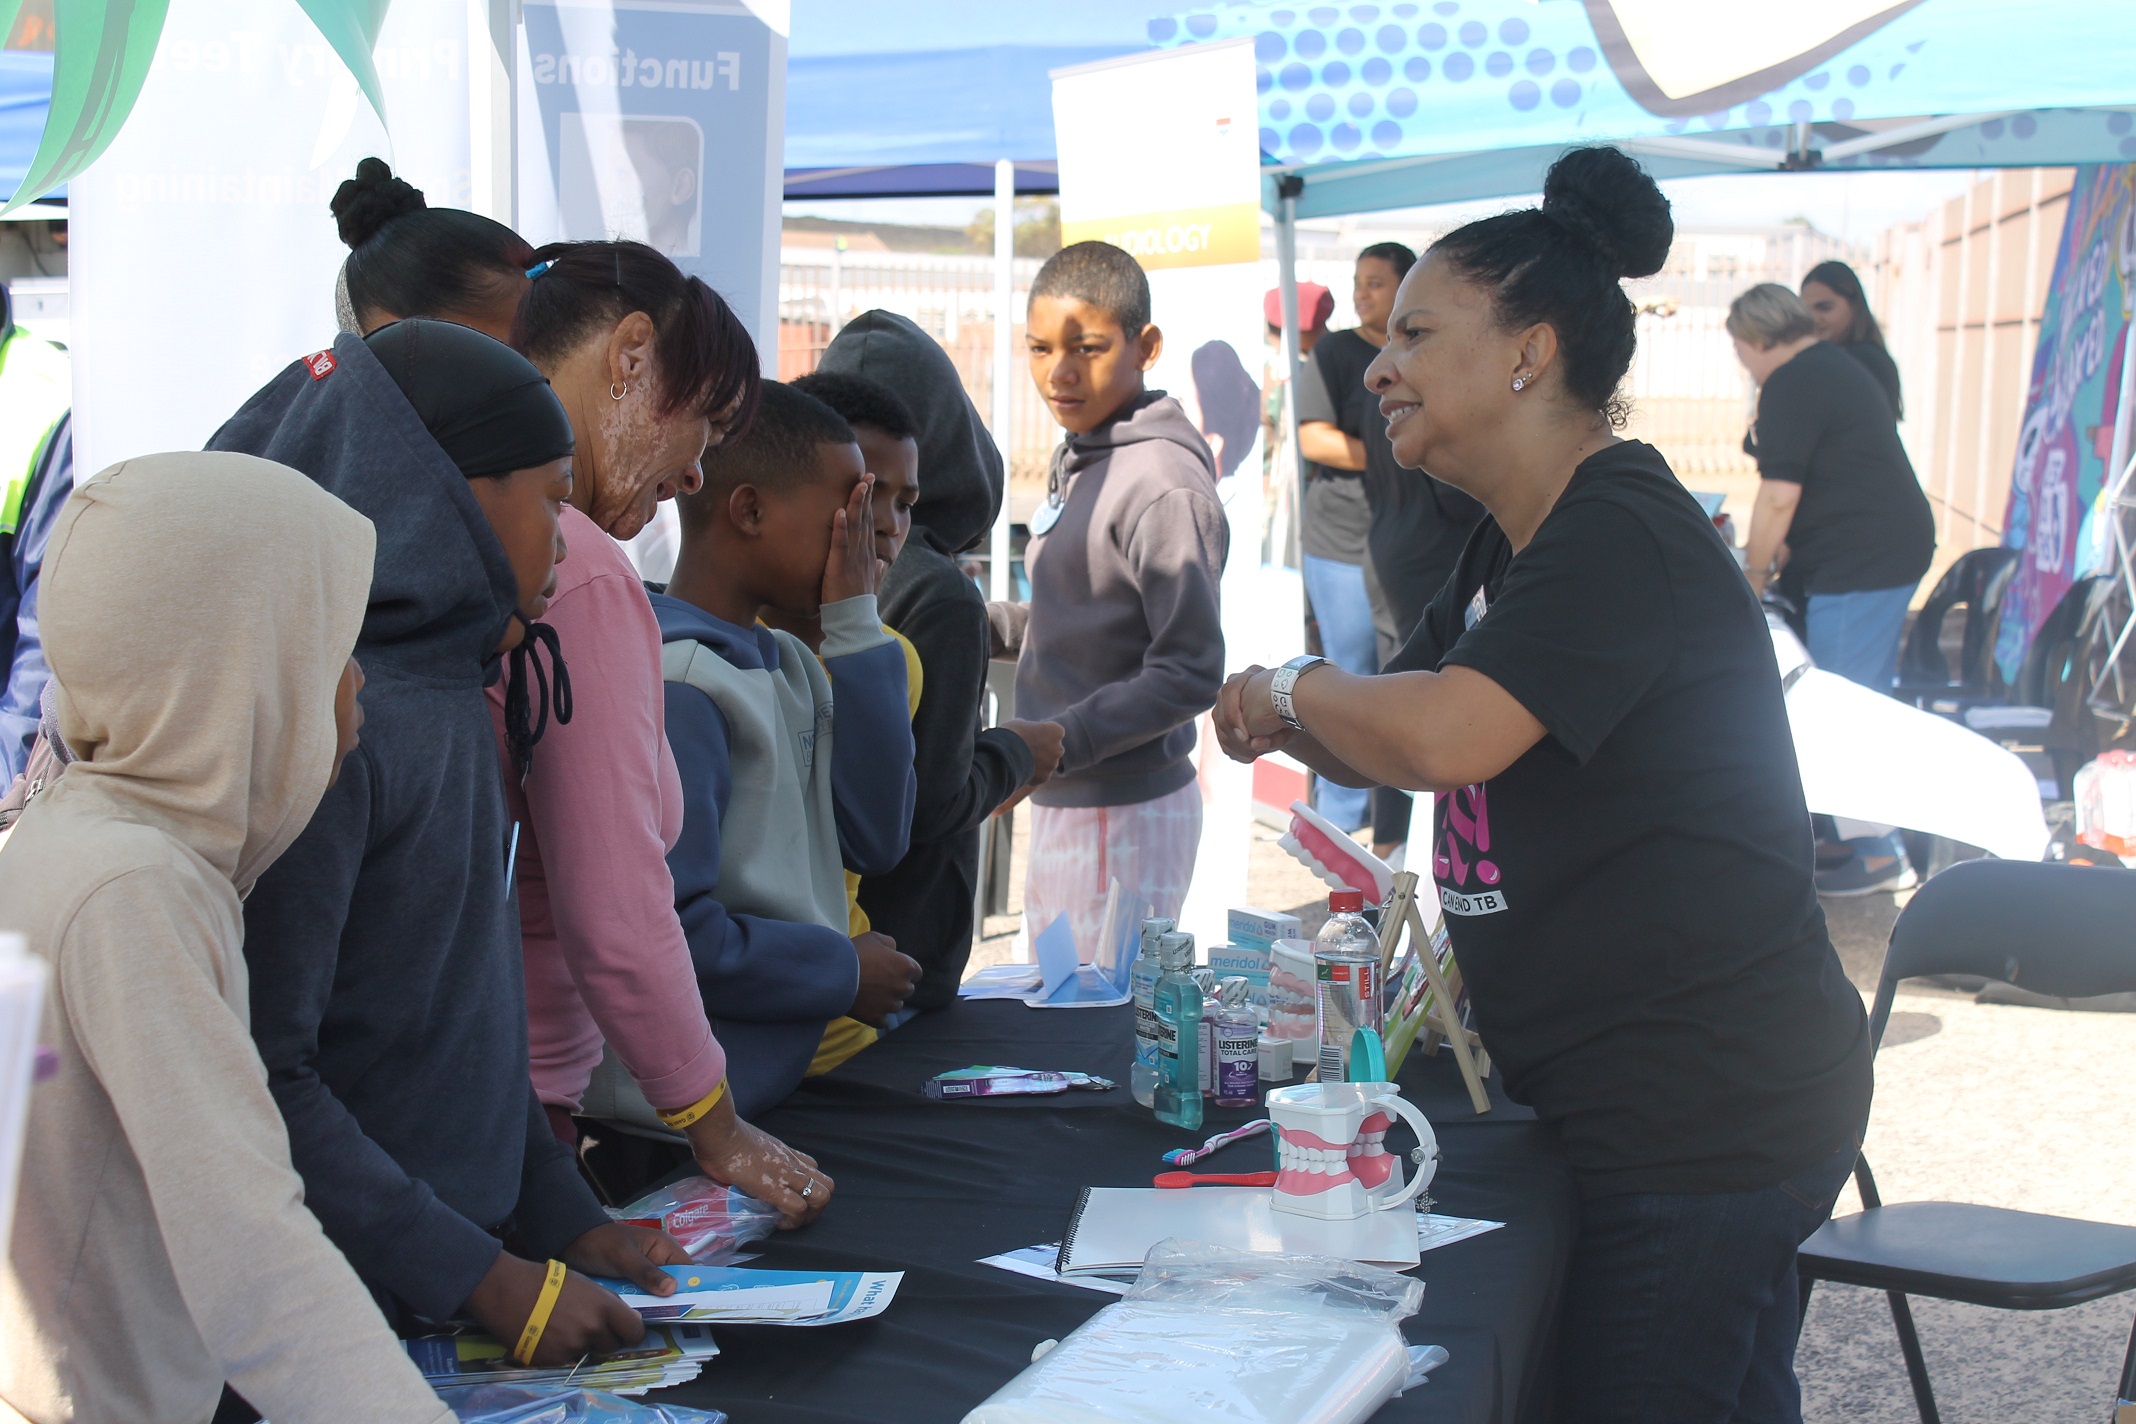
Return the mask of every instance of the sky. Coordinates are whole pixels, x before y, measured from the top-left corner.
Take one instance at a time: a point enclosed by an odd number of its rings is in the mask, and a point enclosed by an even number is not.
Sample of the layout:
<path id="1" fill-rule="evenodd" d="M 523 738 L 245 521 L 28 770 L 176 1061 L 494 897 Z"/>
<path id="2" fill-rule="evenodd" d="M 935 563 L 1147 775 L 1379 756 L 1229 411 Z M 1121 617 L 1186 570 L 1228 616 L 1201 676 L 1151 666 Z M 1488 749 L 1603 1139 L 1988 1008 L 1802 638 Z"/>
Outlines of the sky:
<path id="1" fill-rule="evenodd" d="M 1921 170 L 1897 172 L 1726 175 L 1670 180 L 1661 185 L 1673 204 L 1677 225 L 1688 228 L 1768 227 L 1796 218 L 1806 218 L 1822 233 L 1864 243 L 1886 228 L 1919 220 L 1987 175 L 1973 170 Z M 787 214 L 963 228 L 991 198 L 868 200 L 787 204 Z M 1376 217 L 1371 225 L 1411 225 L 1440 229 L 1462 219 L 1535 203 L 1536 195 L 1523 195 L 1429 209 L 1415 209 Z"/>

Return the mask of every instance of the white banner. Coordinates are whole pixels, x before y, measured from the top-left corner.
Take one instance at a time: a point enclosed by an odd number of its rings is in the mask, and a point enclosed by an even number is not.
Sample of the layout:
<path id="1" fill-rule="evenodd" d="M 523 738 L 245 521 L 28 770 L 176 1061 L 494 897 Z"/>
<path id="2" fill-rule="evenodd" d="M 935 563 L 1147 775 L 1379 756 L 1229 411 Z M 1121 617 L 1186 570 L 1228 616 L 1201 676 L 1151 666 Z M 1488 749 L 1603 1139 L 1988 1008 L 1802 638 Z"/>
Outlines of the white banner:
<path id="1" fill-rule="evenodd" d="M 241 403 L 291 359 L 329 344 L 335 332 L 333 282 L 346 251 L 337 238 L 328 200 L 364 155 L 384 156 L 435 205 L 465 204 L 468 192 L 467 13 L 460 3 L 401 4 L 392 9 L 375 54 L 398 144 L 393 145 L 352 78 L 294 0 L 219 0 L 171 6 L 154 64 L 127 125 L 97 163 L 70 184 L 70 274 L 78 471 L 85 476 L 121 459 L 157 451 L 198 448 Z"/>

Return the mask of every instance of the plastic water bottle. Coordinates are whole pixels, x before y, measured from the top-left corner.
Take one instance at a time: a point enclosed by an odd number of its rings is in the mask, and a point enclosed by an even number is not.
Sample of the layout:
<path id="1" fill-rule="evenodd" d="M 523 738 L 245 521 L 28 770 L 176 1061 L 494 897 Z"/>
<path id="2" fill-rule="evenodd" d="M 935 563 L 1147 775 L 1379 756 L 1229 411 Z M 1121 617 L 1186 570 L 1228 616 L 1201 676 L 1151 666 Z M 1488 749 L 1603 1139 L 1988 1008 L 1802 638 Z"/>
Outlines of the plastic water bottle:
<path id="1" fill-rule="evenodd" d="M 1160 972 L 1157 949 L 1159 938 L 1175 929 L 1175 921 L 1165 916 L 1142 921 L 1138 953 L 1130 973 L 1130 979 L 1135 1019 L 1135 1055 L 1130 1077 L 1131 1092 L 1136 1102 L 1145 1107 L 1152 1107 L 1158 1067 L 1158 1029 L 1153 1007 L 1153 994 Z"/>
<path id="2" fill-rule="evenodd" d="M 1153 992 L 1153 1007 L 1159 1032 L 1158 1078 L 1154 1091 L 1154 1111 L 1159 1121 L 1192 1131 L 1200 1129 L 1204 1113 L 1198 1058 L 1203 995 L 1191 972 L 1194 952 L 1192 935 L 1176 932 L 1165 933 L 1159 940 L 1160 976 Z"/>
<path id="3" fill-rule="evenodd" d="M 1318 1081 L 1325 1083 L 1344 1082 L 1352 1037 L 1358 1028 L 1383 1029 L 1383 1010 L 1380 985 L 1380 948 L 1377 935 L 1362 914 L 1363 894 L 1355 890 L 1336 890 L 1329 895 L 1329 917 L 1317 936 L 1314 950 L 1318 1036 Z"/>
<path id="4" fill-rule="evenodd" d="M 1191 972 L 1202 993 L 1203 1001 L 1198 1043 L 1199 1065 L 1199 1087 L 1205 1099 L 1213 1095 L 1215 1084 L 1215 1050 L 1214 1031 L 1220 1005 L 1216 997 L 1217 983 L 1214 970 L 1205 965 L 1195 967 Z"/>

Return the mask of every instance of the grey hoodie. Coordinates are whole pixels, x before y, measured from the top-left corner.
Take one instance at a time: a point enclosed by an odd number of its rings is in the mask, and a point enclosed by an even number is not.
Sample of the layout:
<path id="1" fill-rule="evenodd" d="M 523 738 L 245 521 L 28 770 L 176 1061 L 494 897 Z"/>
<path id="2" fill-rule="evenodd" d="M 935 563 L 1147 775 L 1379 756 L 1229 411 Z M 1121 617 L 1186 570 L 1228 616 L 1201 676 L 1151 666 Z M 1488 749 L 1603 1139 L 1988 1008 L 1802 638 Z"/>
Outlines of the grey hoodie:
<path id="1" fill-rule="evenodd" d="M 1031 540 L 1025 555 L 1032 590 L 1018 638 L 1017 613 L 1000 605 L 995 627 L 1007 646 L 1018 650 L 1017 709 L 1019 717 L 1058 721 L 1066 731 L 1061 771 L 1032 796 L 1041 806 L 1092 807 L 1136 804 L 1170 793 L 1193 780 L 1194 719 L 1213 706 L 1225 666 L 1217 591 L 1229 540 L 1211 452 L 1177 400 L 1151 390 L 1123 407 L 1112 420 L 1057 447 L 1049 474 L 1049 499 L 1061 504 L 1057 522 Z"/>
<path id="2" fill-rule="evenodd" d="M 897 392 L 917 417 L 920 491 L 910 537 L 878 593 L 883 621 L 913 643 L 923 670 L 922 697 L 913 719 L 917 790 L 908 853 L 891 872 L 863 878 L 859 902 L 873 925 L 923 966 L 923 978 L 908 1004 L 924 1011 L 952 1002 L 971 950 L 980 824 L 1032 774 L 1032 753 L 1019 736 L 1002 729 L 982 729 L 981 709 L 990 646 L 985 601 L 957 558 L 982 544 L 1000 508 L 1003 490 L 1002 460 L 946 352 L 912 321 L 893 313 L 872 310 L 845 326 L 824 352 L 820 369 L 867 377 Z"/>

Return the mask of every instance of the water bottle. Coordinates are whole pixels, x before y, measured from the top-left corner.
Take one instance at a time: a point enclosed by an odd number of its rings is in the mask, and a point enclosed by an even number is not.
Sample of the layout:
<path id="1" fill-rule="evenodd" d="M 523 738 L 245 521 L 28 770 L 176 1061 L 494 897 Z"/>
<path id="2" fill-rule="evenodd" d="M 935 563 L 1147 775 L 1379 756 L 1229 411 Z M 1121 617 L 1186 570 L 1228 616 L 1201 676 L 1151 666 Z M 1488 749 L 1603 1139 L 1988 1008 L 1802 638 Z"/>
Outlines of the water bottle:
<path id="1" fill-rule="evenodd" d="M 1158 1028 L 1158 1077 L 1152 1102 L 1159 1121 L 1191 1131 L 1200 1130 L 1204 1110 L 1197 1057 L 1204 994 L 1191 973 L 1194 953 L 1193 936 L 1175 931 L 1164 934 L 1159 941 L 1160 976 L 1153 992 L 1153 1006 Z"/>
<path id="2" fill-rule="evenodd" d="M 1316 938 L 1314 951 L 1318 1037 L 1318 1081 L 1326 1083 L 1344 1082 L 1352 1037 L 1358 1028 L 1384 1029 L 1380 984 L 1380 948 L 1377 935 L 1362 914 L 1363 896 L 1356 890 L 1336 890 L 1329 895 L 1329 917 Z"/>
<path id="3" fill-rule="evenodd" d="M 1215 1085 L 1215 1057 L 1214 1028 L 1220 1006 L 1216 997 L 1217 984 L 1214 970 L 1205 965 L 1193 968 L 1192 974 L 1202 993 L 1203 1002 L 1198 1041 L 1198 1084 L 1204 1098 L 1211 1096 Z"/>
<path id="4" fill-rule="evenodd" d="M 1224 979 L 1219 987 L 1219 1009 L 1215 1025 L 1216 1075 L 1212 1098 L 1221 1107 L 1251 1107 L 1258 1101 L 1258 1021 L 1251 999 L 1251 985 L 1247 979 L 1235 976 Z"/>
<path id="5" fill-rule="evenodd" d="M 1158 938 L 1176 928 L 1172 918 L 1158 917 L 1142 921 L 1138 954 L 1131 969 L 1130 978 L 1135 1018 L 1135 1054 L 1130 1077 L 1131 1092 L 1136 1102 L 1145 1107 L 1153 1107 L 1158 1061 L 1158 1033 L 1152 998 L 1160 971 L 1157 950 Z"/>

